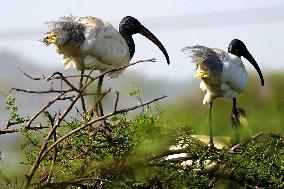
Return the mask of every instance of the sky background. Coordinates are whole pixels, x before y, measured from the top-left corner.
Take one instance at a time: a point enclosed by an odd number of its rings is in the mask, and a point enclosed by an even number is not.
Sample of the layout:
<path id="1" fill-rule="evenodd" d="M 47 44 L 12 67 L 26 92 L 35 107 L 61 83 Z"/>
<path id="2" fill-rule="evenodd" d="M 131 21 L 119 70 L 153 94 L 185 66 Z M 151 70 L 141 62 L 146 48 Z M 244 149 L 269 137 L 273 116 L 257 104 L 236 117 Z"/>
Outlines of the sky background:
<path id="1" fill-rule="evenodd" d="M 1 2 L 0 13 L 0 51 L 7 50 L 20 54 L 23 58 L 28 59 L 35 64 L 44 68 L 49 67 L 60 70 L 63 69 L 60 56 L 56 54 L 52 46 L 47 47 L 39 41 L 47 30 L 46 22 L 56 20 L 61 16 L 71 15 L 86 16 L 93 16 L 105 19 L 117 29 L 120 20 L 126 15 L 130 15 L 139 19 L 141 23 L 154 33 L 165 46 L 169 54 L 171 61 L 171 65 L 167 66 L 165 59 L 157 47 L 140 35 L 135 35 L 134 38 L 136 45 L 136 52 L 132 60 L 146 59 L 156 57 L 157 63 L 138 65 L 130 69 L 138 72 L 150 78 L 156 79 L 160 78 L 176 81 L 192 78 L 194 67 L 188 58 L 179 51 L 184 47 L 198 44 L 213 47 L 220 48 L 226 50 L 231 39 L 238 38 L 244 41 L 248 48 L 259 64 L 264 73 L 284 68 L 284 62 L 282 57 L 284 40 L 283 36 L 284 32 L 284 0 L 278 0 L 269 1 L 265 0 L 203 0 L 199 1 L 185 0 L 174 1 L 170 0 L 145 0 L 141 1 L 125 0 L 118 1 L 114 0 L 59 0 L 40 1 L 38 0 L 10 0 Z M 245 61 L 247 69 L 252 70 L 253 67 Z"/>

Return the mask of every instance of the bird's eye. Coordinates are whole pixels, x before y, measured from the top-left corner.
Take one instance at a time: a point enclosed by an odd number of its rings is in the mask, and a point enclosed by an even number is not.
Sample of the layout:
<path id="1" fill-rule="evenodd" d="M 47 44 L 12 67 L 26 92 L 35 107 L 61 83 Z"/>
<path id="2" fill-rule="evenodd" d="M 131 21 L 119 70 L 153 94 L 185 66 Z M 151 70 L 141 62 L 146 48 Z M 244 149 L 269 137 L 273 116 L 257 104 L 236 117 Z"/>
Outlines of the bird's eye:
<path id="1" fill-rule="evenodd" d="M 196 71 L 198 69 L 198 65 L 196 65 L 195 67 Z"/>

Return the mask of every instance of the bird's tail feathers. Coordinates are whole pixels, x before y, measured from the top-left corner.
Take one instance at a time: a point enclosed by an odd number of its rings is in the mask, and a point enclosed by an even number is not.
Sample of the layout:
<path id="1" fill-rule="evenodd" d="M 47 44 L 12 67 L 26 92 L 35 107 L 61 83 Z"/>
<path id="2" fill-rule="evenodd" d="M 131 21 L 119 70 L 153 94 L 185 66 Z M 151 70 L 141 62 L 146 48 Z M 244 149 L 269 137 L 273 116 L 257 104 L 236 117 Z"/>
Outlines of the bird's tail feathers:
<path id="1" fill-rule="evenodd" d="M 47 34 L 47 36 L 51 34 L 56 34 L 56 38 L 54 40 L 55 43 L 60 46 L 65 46 L 68 42 L 72 42 L 74 45 L 79 46 L 84 42 L 85 37 L 84 33 L 85 29 L 84 25 L 79 22 L 79 18 L 75 16 L 69 15 L 71 16 L 66 16 L 62 17 L 57 21 L 53 21 L 45 23 L 48 25 L 50 31 Z"/>
<path id="2" fill-rule="evenodd" d="M 204 46 L 197 45 L 195 46 L 188 46 L 182 49 L 181 51 L 187 55 L 191 58 L 192 58 L 193 63 L 197 64 L 201 64 L 208 56 L 208 53 L 211 53 L 212 49 L 209 48 Z"/>

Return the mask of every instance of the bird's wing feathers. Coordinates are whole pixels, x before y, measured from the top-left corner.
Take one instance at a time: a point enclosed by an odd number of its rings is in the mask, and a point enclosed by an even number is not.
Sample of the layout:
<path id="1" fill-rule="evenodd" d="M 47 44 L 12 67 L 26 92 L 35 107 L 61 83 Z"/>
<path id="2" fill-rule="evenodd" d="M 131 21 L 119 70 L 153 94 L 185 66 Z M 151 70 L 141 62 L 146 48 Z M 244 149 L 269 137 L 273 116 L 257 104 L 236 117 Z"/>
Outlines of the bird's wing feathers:
<path id="1" fill-rule="evenodd" d="M 199 65 L 201 64 L 206 67 L 207 71 L 209 71 L 211 76 L 217 76 L 220 81 L 219 86 L 215 84 L 216 85 L 207 84 L 202 81 L 201 86 L 201 90 L 207 90 L 207 97 L 204 98 L 205 102 L 210 101 L 215 96 L 222 96 L 222 94 L 225 96 L 232 97 L 232 98 L 237 96 L 239 92 L 242 92 L 245 88 L 247 84 L 247 74 L 244 66 L 240 58 L 232 54 L 226 52 L 220 49 L 214 48 L 210 48 L 202 46 L 194 46 L 190 47 L 185 47 L 182 51 L 188 54 L 192 59 L 193 63 Z"/>
<path id="2" fill-rule="evenodd" d="M 57 36 L 54 42 L 57 46 L 64 47 L 67 43 L 71 43 L 76 46 L 79 47 L 83 42 L 85 38 L 84 31 L 85 31 L 85 27 L 82 23 L 78 22 L 79 17 L 71 16 L 67 16 L 69 17 L 61 17 L 58 21 L 54 21 L 47 23 L 49 24 L 50 32 L 47 33 L 50 34 Z"/>
<path id="3" fill-rule="evenodd" d="M 59 21 L 52 22 L 50 23 L 51 31 L 57 34 L 56 43 L 58 53 L 65 55 L 63 62 L 66 67 L 72 66 L 78 69 L 93 69 L 89 66 L 92 65 L 106 64 L 94 68 L 98 70 L 105 71 L 105 69 L 100 68 L 118 68 L 129 64 L 130 59 L 128 47 L 124 39 L 116 29 L 110 24 L 106 22 L 101 19 L 93 17 L 85 17 L 69 16 L 60 18 Z M 88 61 L 88 66 L 83 64 Z"/>
<path id="4" fill-rule="evenodd" d="M 124 39 L 116 29 L 110 24 L 102 20 L 91 17 L 91 18 L 87 17 L 85 23 L 86 28 L 85 37 L 86 38 L 84 42 L 81 46 L 81 50 L 90 56 L 94 57 L 94 60 L 98 60 L 101 63 L 109 65 L 109 68 L 118 68 L 126 65 L 129 63 L 130 59 L 128 47 Z M 94 64 L 98 64 L 95 61 Z"/>
<path id="5" fill-rule="evenodd" d="M 245 68 L 240 58 L 232 54 L 228 53 L 227 52 L 225 57 L 224 55 L 223 61 L 222 59 L 223 65 L 222 80 L 229 85 L 231 89 L 239 93 L 243 91 L 246 88 L 248 80 L 248 76 Z"/>

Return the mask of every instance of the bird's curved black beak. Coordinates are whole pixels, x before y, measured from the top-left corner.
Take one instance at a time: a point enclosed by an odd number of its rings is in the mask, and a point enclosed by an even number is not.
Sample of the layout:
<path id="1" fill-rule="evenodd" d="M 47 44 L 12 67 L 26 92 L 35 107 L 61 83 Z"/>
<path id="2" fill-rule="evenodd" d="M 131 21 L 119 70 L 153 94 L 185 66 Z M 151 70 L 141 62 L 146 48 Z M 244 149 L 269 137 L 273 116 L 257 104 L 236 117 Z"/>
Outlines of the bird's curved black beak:
<path id="1" fill-rule="evenodd" d="M 142 27 L 139 33 L 150 40 L 155 44 L 157 45 L 160 50 L 161 50 L 165 57 L 167 61 L 167 64 L 170 64 L 170 62 L 168 54 L 166 50 L 162 44 L 148 29 L 143 26 Z"/>
<path id="2" fill-rule="evenodd" d="M 260 78 L 262 86 L 264 86 L 264 79 L 261 71 L 257 63 L 253 57 L 249 52 L 247 49 L 243 56 L 244 57 L 253 65 L 257 72 Z"/>

